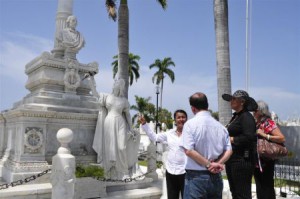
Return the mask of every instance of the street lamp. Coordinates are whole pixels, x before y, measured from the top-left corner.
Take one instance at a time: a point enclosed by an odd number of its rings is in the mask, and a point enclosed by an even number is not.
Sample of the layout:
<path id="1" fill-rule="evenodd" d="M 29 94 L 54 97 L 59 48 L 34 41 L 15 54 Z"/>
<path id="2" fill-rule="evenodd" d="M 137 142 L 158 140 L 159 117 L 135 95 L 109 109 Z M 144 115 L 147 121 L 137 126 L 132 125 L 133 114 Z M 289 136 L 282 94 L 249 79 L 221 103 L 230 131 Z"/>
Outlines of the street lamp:
<path id="1" fill-rule="evenodd" d="M 156 87 L 156 98 L 157 96 L 156 101 L 156 124 L 155 131 L 157 135 L 158 129 L 158 125 L 159 127 L 158 120 L 158 97 L 160 93 L 160 88 L 158 84 Z"/>

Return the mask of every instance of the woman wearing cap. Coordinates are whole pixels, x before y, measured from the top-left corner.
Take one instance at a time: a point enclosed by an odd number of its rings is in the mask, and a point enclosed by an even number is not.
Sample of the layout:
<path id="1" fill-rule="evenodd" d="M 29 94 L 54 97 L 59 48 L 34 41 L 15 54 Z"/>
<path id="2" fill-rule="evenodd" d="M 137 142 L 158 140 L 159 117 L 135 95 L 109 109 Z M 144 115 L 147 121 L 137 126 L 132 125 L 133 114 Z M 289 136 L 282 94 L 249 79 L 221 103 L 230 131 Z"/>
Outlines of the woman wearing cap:
<path id="1" fill-rule="evenodd" d="M 246 91 L 241 90 L 237 90 L 233 95 L 227 94 L 223 94 L 222 97 L 225 101 L 230 101 L 231 107 L 234 111 L 233 116 L 230 121 L 226 126 L 230 135 L 230 139 L 232 146 L 233 153 L 229 160 L 226 163 L 226 171 L 232 196 L 233 199 L 251 199 L 251 181 L 255 166 L 256 133 L 256 126 L 254 118 L 249 111 L 253 111 L 257 109 L 257 105 L 254 99 L 250 97 Z"/>
<path id="2" fill-rule="evenodd" d="M 271 118 L 271 115 L 269 111 L 268 105 L 263 101 L 257 101 L 258 107 L 254 112 L 254 116 L 256 120 L 257 126 L 257 131 L 258 139 L 264 138 L 273 142 L 280 143 L 285 143 L 285 138 L 276 124 Z M 256 191 L 258 199 L 275 199 L 274 180 L 273 178 L 274 174 L 274 170 L 275 160 L 259 159 L 259 164 L 255 169 L 254 174 L 256 185 Z"/>

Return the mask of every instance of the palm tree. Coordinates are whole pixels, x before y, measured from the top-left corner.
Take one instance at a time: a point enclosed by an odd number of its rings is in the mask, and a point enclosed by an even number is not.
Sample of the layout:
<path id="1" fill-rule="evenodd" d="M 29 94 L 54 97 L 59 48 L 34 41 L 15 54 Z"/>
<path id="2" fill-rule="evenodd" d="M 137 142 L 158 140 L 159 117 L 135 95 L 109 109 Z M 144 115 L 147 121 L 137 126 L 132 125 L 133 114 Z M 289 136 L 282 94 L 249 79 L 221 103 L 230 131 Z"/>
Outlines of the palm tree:
<path id="1" fill-rule="evenodd" d="M 231 84 L 230 61 L 229 42 L 228 19 L 228 0 L 214 0 L 214 13 L 215 23 L 216 45 L 217 69 L 217 76 L 218 96 L 219 118 L 221 123 L 224 124 L 228 123 L 231 117 L 231 108 L 229 103 L 224 101 L 221 96 L 225 93 L 231 93 Z"/>
<path id="2" fill-rule="evenodd" d="M 133 115 L 132 119 L 132 123 L 134 123 L 134 122 L 138 116 L 138 114 L 143 114 L 145 118 L 148 122 L 152 120 L 152 121 L 154 120 L 155 110 L 155 106 L 149 102 L 151 99 L 151 97 L 146 98 L 140 97 L 135 95 L 135 97 L 136 105 L 133 105 L 129 108 L 132 110 L 136 111 L 137 113 Z"/>
<path id="3" fill-rule="evenodd" d="M 132 123 L 134 123 L 137 118 L 138 118 L 139 114 L 143 114 L 147 122 L 154 121 L 156 116 L 155 112 L 156 113 L 155 105 L 149 102 L 151 99 L 151 97 L 146 98 L 140 97 L 135 95 L 135 97 L 136 105 L 133 105 L 129 108 L 132 110 L 136 111 L 137 113 L 133 115 L 132 119 Z M 160 109 L 159 112 L 159 121 L 166 124 L 169 129 L 172 128 L 173 124 L 173 122 L 172 113 L 166 109 Z M 139 125 L 139 123 L 137 123 L 136 127 L 140 126 Z"/>
<path id="4" fill-rule="evenodd" d="M 127 99 L 128 97 L 128 86 L 129 74 L 128 67 L 129 51 L 129 14 L 127 0 L 120 0 L 120 4 L 118 12 L 119 17 L 118 18 L 118 45 L 119 51 L 118 62 L 118 77 L 124 79 L 126 84 L 125 89 L 126 87 L 125 96 Z M 106 0 L 106 6 L 110 17 L 115 21 L 117 17 L 116 14 L 116 6 L 115 1 L 117 0 Z M 167 0 L 158 0 L 163 9 L 166 9 L 167 4 Z"/>
<path id="5" fill-rule="evenodd" d="M 140 69 L 138 62 L 140 60 L 140 56 L 129 53 L 129 85 L 131 86 L 133 83 L 134 78 L 137 82 L 137 80 L 140 76 L 139 71 L 139 67 Z M 115 55 L 113 58 L 114 60 L 111 65 L 112 65 L 113 69 L 113 77 L 114 79 L 118 71 L 118 55 Z"/>
<path id="6" fill-rule="evenodd" d="M 166 124 L 168 129 L 171 129 L 173 126 L 173 121 L 174 121 L 172 117 L 172 113 L 166 109 L 164 108 L 159 110 L 159 115 L 158 117 L 161 124 L 164 123 Z"/>
<path id="7" fill-rule="evenodd" d="M 162 84 L 159 86 L 161 86 L 160 91 L 161 89 L 160 109 L 162 109 L 162 101 L 163 89 L 165 74 L 170 77 L 170 78 L 173 84 L 175 77 L 174 73 L 171 69 L 167 68 L 170 66 L 174 66 L 175 68 L 175 64 L 170 57 L 167 57 L 162 60 L 158 59 L 156 59 L 154 63 L 149 66 L 150 70 L 151 69 L 155 67 L 159 70 L 156 72 L 155 72 L 152 78 L 153 83 L 156 82 L 156 85 Z"/>

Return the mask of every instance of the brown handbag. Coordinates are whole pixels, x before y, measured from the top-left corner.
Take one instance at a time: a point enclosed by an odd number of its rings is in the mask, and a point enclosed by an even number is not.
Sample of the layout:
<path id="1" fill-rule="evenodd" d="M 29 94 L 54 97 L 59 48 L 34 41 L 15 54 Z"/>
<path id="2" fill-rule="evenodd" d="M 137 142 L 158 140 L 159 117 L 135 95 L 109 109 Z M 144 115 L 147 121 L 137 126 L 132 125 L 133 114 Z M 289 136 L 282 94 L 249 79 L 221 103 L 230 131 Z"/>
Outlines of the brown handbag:
<path id="1" fill-rule="evenodd" d="M 267 139 L 258 139 L 257 142 L 257 151 L 260 157 L 266 159 L 271 159 L 273 160 L 278 159 L 284 157 L 288 155 L 288 151 L 284 144 L 280 144 L 266 140 Z"/>

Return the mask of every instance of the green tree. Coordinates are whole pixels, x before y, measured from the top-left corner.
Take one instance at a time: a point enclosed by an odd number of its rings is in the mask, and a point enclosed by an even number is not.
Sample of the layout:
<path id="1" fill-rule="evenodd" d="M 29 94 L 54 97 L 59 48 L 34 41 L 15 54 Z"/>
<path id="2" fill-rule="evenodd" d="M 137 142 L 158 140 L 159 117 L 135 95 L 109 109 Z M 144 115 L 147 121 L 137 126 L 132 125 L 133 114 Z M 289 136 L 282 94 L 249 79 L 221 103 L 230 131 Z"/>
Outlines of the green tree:
<path id="1" fill-rule="evenodd" d="M 159 111 L 158 118 L 158 122 L 159 120 L 161 124 L 164 123 L 166 124 L 168 129 L 171 129 L 173 126 L 173 121 L 174 121 L 172 117 L 172 113 L 166 109 L 160 109 Z"/>
<path id="2" fill-rule="evenodd" d="M 217 112 L 213 112 L 210 108 L 209 110 L 213 118 L 214 117 L 218 122 L 219 120 L 219 113 Z"/>
<path id="3" fill-rule="evenodd" d="M 172 83 L 173 83 L 175 79 L 175 75 L 173 71 L 168 67 L 173 66 L 175 67 L 175 64 L 170 57 L 167 57 L 162 60 L 158 59 L 156 59 L 154 63 L 149 66 L 150 69 L 155 68 L 157 68 L 157 70 L 154 74 L 152 78 L 153 83 L 155 82 L 156 86 L 160 84 L 160 107 L 162 110 L 162 100 L 163 92 L 164 80 L 166 74 L 169 78 L 170 78 Z"/>
<path id="4" fill-rule="evenodd" d="M 131 86 L 133 83 L 134 78 L 137 82 L 137 80 L 140 76 L 139 71 L 140 67 L 138 63 L 139 59 L 140 61 L 140 56 L 129 53 L 129 85 Z M 113 77 L 114 79 L 118 71 L 118 55 L 115 55 L 113 58 L 114 60 L 111 65 L 112 65 L 113 69 Z"/>
<path id="5" fill-rule="evenodd" d="M 129 53 L 129 13 L 127 0 L 120 0 L 120 5 L 118 11 L 118 47 L 119 51 L 118 54 L 118 77 L 124 79 L 126 84 L 125 87 L 126 91 L 125 92 L 125 97 L 128 98 L 128 94 L 129 72 L 128 67 Z M 115 5 L 116 0 L 106 0 L 106 5 L 109 16 L 110 17 L 115 21 L 117 17 L 116 10 L 116 3 Z M 167 0 L 158 0 L 163 9 L 166 9 L 167 4 Z"/>
<path id="6" fill-rule="evenodd" d="M 214 0 L 214 11 L 216 43 L 216 47 L 217 69 L 217 80 L 218 96 L 219 118 L 221 123 L 224 124 L 228 123 L 231 117 L 231 109 L 230 104 L 222 99 L 222 94 L 227 93 L 231 93 L 231 85 L 230 62 L 229 41 L 228 18 L 228 0 Z"/>
<path id="7" fill-rule="evenodd" d="M 133 115 L 132 119 L 132 123 L 133 123 L 137 120 L 138 116 L 138 114 L 143 114 L 147 122 L 153 121 L 154 123 L 156 119 L 156 109 L 154 104 L 150 103 L 151 97 L 146 98 L 140 97 L 135 95 L 135 98 L 136 104 L 131 106 L 130 109 L 136 111 L 137 113 Z M 172 128 L 173 124 L 172 113 L 166 109 L 159 109 L 158 120 L 161 123 L 165 123 L 169 129 Z M 139 125 L 139 123 L 137 121 L 136 127 L 140 126 Z"/>
<path id="8" fill-rule="evenodd" d="M 154 121 L 155 111 L 155 106 L 149 102 L 151 99 L 151 97 L 146 98 L 140 97 L 135 95 L 135 97 L 136 105 L 133 105 L 129 108 L 132 110 L 136 111 L 137 113 L 132 116 L 132 123 L 134 123 L 138 117 L 138 114 L 143 114 L 147 122 L 152 121 Z"/>

